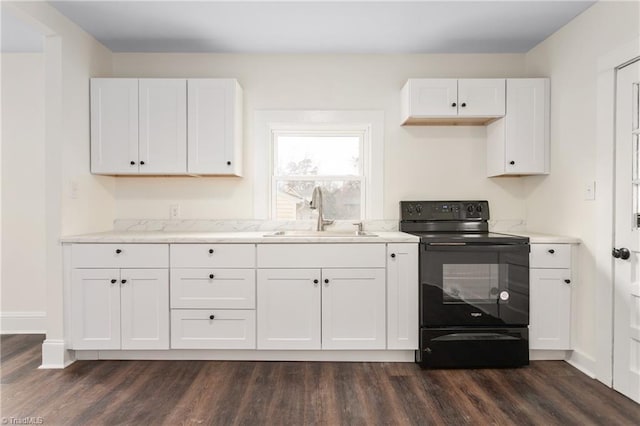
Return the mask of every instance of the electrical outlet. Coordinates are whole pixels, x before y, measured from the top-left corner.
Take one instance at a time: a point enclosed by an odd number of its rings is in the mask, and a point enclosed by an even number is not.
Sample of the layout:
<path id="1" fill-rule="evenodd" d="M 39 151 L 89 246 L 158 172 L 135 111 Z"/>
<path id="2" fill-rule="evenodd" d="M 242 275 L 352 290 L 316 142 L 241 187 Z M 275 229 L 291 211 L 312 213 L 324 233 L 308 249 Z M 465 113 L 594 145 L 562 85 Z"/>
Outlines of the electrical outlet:
<path id="1" fill-rule="evenodd" d="M 79 194 L 79 185 L 77 181 L 71 181 L 70 184 L 70 194 L 69 194 L 71 199 L 78 199 Z"/>
<path id="2" fill-rule="evenodd" d="M 595 200 L 595 181 L 590 181 L 585 184 L 584 191 L 584 199 L 587 200 L 592 201 L 590 200 Z"/>
<path id="3" fill-rule="evenodd" d="M 170 206 L 170 219 L 178 219 L 180 216 L 180 205 L 178 204 L 173 204 L 171 205 Z"/>

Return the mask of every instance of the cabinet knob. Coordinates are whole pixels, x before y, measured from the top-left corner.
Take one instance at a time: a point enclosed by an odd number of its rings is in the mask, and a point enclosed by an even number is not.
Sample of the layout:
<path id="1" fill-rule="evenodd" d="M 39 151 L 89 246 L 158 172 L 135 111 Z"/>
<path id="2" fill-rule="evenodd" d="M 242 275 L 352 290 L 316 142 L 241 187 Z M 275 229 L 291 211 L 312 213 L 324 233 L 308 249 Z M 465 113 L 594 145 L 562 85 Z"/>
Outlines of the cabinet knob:
<path id="1" fill-rule="evenodd" d="M 314 279 L 313 282 L 314 284 L 318 284 L 319 282 L 319 280 L 318 279 Z"/>
<path id="2" fill-rule="evenodd" d="M 211 320 L 212 320 L 216 317 L 214 315 L 210 315 L 209 318 Z"/>
<path id="3" fill-rule="evenodd" d="M 209 279 L 213 279 L 214 278 L 214 274 L 209 274 Z"/>
<path id="4" fill-rule="evenodd" d="M 563 281 L 567 284 L 570 284 L 571 282 L 571 280 L 570 279 L 566 279 Z"/>
<path id="5" fill-rule="evenodd" d="M 555 250 L 554 249 L 550 249 L 549 248 L 548 253 L 553 254 L 555 253 Z"/>
<path id="6" fill-rule="evenodd" d="M 466 107 L 467 105 L 467 104 L 463 102 L 461 105 L 461 107 Z"/>
<path id="7" fill-rule="evenodd" d="M 130 161 L 131 166 L 132 165 L 135 165 L 137 163 L 134 161 Z"/>
<path id="8" fill-rule="evenodd" d="M 118 281 L 116 279 L 111 279 L 111 284 L 114 284 Z"/>
<path id="9" fill-rule="evenodd" d="M 226 165 L 227 164 L 229 167 L 231 165 L 231 161 L 227 161 Z"/>
<path id="10" fill-rule="evenodd" d="M 140 164 L 143 165 L 146 163 L 144 161 L 140 161 Z"/>
<path id="11" fill-rule="evenodd" d="M 127 280 L 126 279 L 122 279 L 124 280 L 121 280 L 121 284 L 126 284 Z"/>
<path id="12" fill-rule="evenodd" d="M 451 105 L 451 107 L 456 107 L 457 105 L 457 103 L 453 102 Z"/>
<path id="13" fill-rule="evenodd" d="M 391 258 L 395 258 L 396 256 L 395 252 L 394 254 L 393 252 L 390 256 Z"/>
<path id="14" fill-rule="evenodd" d="M 116 254 L 118 254 L 122 253 L 122 250 L 121 249 L 117 249 L 115 250 Z"/>
<path id="15" fill-rule="evenodd" d="M 330 283 L 329 282 L 329 279 L 325 279 L 324 282 L 326 284 Z"/>
<path id="16" fill-rule="evenodd" d="M 510 161 L 509 164 L 511 165 L 515 165 L 515 161 Z"/>
<path id="17" fill-rule="evenodd" d="M 208 252 L 209 254 L 213 254 L 214 252 L 214 250 L 213 249 L 209 249 Z"/>

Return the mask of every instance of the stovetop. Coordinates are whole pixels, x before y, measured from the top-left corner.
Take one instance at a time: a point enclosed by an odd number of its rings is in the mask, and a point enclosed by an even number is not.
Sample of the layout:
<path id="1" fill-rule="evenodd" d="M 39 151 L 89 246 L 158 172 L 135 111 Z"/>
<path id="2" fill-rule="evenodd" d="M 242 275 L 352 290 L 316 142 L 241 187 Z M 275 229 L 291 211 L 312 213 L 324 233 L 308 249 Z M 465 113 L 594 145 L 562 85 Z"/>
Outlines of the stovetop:
<path id="1" fill-rule="evenodd" d="M 465 233 L 457 232 L 453 233 L 445 232 L 430 232 L 426 233 L 416 232 L 407 232 L 420 237 L 422 243 L 430 244 L 431 243 L 440 243 L 445 244 L 449 243 L 482 244 L 529 244 L 529 238 L 520 236 L 490 232 Z"/>

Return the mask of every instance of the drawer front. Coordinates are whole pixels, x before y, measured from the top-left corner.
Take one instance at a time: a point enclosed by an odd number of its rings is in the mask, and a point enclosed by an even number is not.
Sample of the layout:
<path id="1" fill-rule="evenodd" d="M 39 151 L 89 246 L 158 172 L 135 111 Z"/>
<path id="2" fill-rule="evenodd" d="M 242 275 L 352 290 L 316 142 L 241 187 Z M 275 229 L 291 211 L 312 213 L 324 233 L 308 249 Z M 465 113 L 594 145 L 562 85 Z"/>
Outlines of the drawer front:
<path id="1" fill-rule="evenodd" d="M 197 269 L 171 269 L 171 308 L 206 308 L 229 309 L 255 309 L 255 269 L 215 269 L 199 268 Z"/>
<path id="2" fill-rule="evenodd" d="M 255 267 L 255 245 L 251 244 L 171 244 L 171 268 L 205 268 L 209 267 L 222 268 L 251 268 Z"/>
<path id="3" fill-rule="evenodd" d="M 259 244 L 257 248 L 257 262 L 259 268 L 289 268 L 293 267 L 300 268 L 367 268 L 386 267 L 386 244 L 355 244 Z"/>
<path id="4" fill-rule="evenodd" d="M 530 265 L 531 268 L 571 268 L 571 244 L 531 244 Z"/>
<path id="5" fill-rule="evenodd" d="M 176 309 L 171 311 L 171 349 L 255 349 L 256 345 L 255 320 L 255 310 L 186 310 Z"/>
<path id="6" fill-rule="evenodd" d="M 169 246 L 166 244 L 72 244 L 72 268 L 167 268 L 169 265 Z"/>

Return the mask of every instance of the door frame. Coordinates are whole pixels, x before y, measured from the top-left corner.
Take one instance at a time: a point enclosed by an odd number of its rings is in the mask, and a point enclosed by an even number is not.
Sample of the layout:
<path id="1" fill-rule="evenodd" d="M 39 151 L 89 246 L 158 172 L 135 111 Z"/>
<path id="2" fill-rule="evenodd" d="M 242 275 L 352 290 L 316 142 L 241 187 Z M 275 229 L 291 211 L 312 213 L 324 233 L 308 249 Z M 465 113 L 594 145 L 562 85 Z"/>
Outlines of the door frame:
<path id="1" fill-rule="evenodd" d="M 611 251 L 614 241 L 615 147 L 615 92 L 618 70 L 640 56 L 640 38 L 637 38 L 598 58 L 597 111 L 597 134 L 596 149 L 598 161 L 596 167 L 596 175 L 599 188 L 596 203 L 596 246 L 594 250 L 596 265 L 595 311 L 596 319 L 596 358 L 594 368 L 594 373 L 597 379 L 607 385 L 612 387 L 613 367 L 613 326 L 614 266 Z"/>

